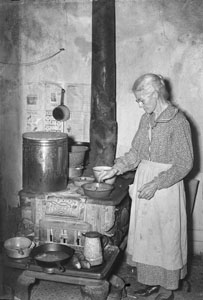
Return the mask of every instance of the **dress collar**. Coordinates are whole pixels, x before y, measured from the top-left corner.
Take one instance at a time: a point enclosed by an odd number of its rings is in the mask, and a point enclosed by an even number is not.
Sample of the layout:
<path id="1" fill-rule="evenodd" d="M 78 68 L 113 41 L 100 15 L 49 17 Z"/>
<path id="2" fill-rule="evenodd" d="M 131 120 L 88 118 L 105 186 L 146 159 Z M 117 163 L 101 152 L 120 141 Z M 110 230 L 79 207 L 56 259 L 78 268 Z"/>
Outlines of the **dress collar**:
<path id="1" fill-rule="evenodd" d="M 153 113 L 149 115 L 149 121 L 150 125 L 152 128 L 156 126 L 158 122 L 159 123 L 166 123 L 170 121 L 170 120 L 174 118 L 178 111 L 178 108 L 173 105 L 170 102 L 169 104 L 165 110 L 160 114 L 156 120 L 155 119 L 155 114 Z"/>

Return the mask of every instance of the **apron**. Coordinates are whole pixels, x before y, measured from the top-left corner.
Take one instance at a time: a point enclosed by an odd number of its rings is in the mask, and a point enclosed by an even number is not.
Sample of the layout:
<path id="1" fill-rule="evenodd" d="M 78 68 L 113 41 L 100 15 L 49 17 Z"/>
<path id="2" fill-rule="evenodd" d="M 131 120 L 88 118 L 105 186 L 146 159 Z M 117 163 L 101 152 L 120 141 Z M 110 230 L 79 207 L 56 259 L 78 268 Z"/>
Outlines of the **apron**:
<path id="1" fill-rule="evenodd" d="M 168 270 L 175 270 L 180 269 L 187 263 L 187 234 L 185 193 L 183 181 L 181 181 L 166 189 L 157 190 L 153 198 L 149 200 L 138 198 L 137 190 L 144 184 L 153 180 L 160 172 L 165 171 L 171 167 L 171 165 L 142 160 L 136 172 L 134 182 L 129 188 L 129 193 L 132 199 L 130 220 L 127 247 L 126 251 L 128 260 L 134 263 L 142 263 L 147 265 L 158 266 L 162 267 Z"/>

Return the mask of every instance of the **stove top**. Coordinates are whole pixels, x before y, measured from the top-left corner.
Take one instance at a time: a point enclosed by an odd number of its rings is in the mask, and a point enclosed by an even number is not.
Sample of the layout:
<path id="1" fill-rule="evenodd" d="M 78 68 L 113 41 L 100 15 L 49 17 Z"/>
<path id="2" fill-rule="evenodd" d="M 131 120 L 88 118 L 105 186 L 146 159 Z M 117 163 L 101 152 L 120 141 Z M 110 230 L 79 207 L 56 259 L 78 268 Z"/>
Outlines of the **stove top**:
<path id="1" fill-rule="evenodd" d="M 38 265 L 35 260 L 30 257 L 22 259 L 16 259 L 10 258 L 4 254 L 4 264 L 9 267 L 18 269 L 27 270 L 44 273 L 49 274 L 56 274 L 64 276 L 68 276 L 81 277 L 91 279 L 98 279 L 100 280 L 107 277 L 113 267 L 115 262 L 119 255 L 120 251 L 118 247 L 109 245 L 104 249 L 104 261 L 101 265 L 92 267 L 89 269 L 77 269 L 72 263 L 71 258 L 67 263 L 63 265 L 64 269 L 63 273 L 58 267 L 54 268 L 45 269 Z"/>

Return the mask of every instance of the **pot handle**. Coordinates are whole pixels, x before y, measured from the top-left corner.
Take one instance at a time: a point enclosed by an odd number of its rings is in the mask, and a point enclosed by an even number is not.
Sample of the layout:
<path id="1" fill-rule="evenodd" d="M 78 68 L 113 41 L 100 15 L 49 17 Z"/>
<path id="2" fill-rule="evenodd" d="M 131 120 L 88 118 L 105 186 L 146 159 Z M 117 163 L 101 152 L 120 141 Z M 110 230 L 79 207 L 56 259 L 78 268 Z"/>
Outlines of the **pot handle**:
<path id="1" fill-rule="evenodd" d="M 64 105 L 64 99 L 65 89 L 62 89 L 61 92 L 61 105 Z"/>
<path id="2" fill-rule="evenodd" d="M 58 268 L 59 271 L 63 273 L 64 271 L 65 273 L 65 269 L 66 270 L 64 266 L 62 266 L 60 262 L 56 262 L 56 264 Z"/>
<path id="3" fill-rule="evenodd" d="M 15 249 L 18 251 L 18 254 L 23 255 L 24 255 L 24 252 L 22 248 Z"/>
<path id="4" fill-rule="evenodd" d="M 101 240 L 102 240 L 102 244 L 103 248 L 105 248 L 109 242 L 109 240 L 108 236 L 104 235 L 102 235 Z"/>

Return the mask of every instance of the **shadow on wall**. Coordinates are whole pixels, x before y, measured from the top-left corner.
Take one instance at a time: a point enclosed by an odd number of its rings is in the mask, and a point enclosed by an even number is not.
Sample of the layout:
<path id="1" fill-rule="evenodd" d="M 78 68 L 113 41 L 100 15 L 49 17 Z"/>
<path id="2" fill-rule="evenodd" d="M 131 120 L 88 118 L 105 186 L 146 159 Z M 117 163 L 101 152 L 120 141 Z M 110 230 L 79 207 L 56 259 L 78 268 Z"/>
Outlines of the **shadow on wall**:
<path id="1" fill-rule="evenodd" d="M 20 24 L 21 9 L 22 5 L 12 4 L 14 5 L 0 5 L 0 35 L 1 41 L 0 58 L 1 62 L 0 65 L 1 69 L 0 82 L 0 101 L 1 105 L 0 112 L 0 138 L 1 142 L 0 149 L 0 155 L 1 159 L 0 168 L 0 215 L 1 219 L 0 221 L 1 231 L 3 231 L 2 226 L 7 230 L 3 221 L 8 211 L 9 205 L 16 206 L 17 204 L 17 199 L 16 195 L 21 184 L 21 178 L 20 174 L 21 170 L 21 139 L 22 105 L 22 72 L 20 64 L 21 52 L 20 46 L 22 41 L 20 37 L 20 32 L 22 27 Z"/>
<path id="2" fill-rule="evenodd" d="M 168 92 L 169 94 L 169 100 L 182 111 L 185 115 L 190 124 L 191 130 L 192 140 L 194 155 L 194 162 L 192 170 L 190 172 L 187 177 L 189 179 L 195 178 L 195 177 L 200 171 L 200 147 L 199 136 L 197 128 L 194 121 L 193 121 L 191 116 L 185 111 L 175 103 L 171 86 L 170 81 L 167 79 L 164 80 Z"/>
<path id="3" fill-rule="evenodd" d="M 170 101 L 183 112 L 187 119 L 190 124 L 192 140 L 194 156 L 194 161 L 192 170 L 189 173 L 184 179 L 184 183 L 186 196 L 186 210 L 187 214 L 188 234 L 188 255 L 189 257 L 193 255 L 194 254 L 193 243 L 193 217 L 192 218 L 197 193 L 199 184 L 199 180 L 195 178 L 200 171 L 201 162 L 200 149 L 200 144 L 199 137 L 198 128 L 195 123 L 195 120 L 190 116 L 188 112 L 185 111 L 175 103 L 172 91 L 171 85 L 169 80 L 165 80 L 165 84 L 167 88 L 167 90 L 170 96 Z M 190 265 L 188 268 L 188 272 L 190 272 Z"/>
<path id="4" fill-rule="evenodd" d="M 188 177 L 190 178 L 194 178 L 200 171 L 201 162 L 200 160 L 201 158 L 200 153 L 200 149 L 199 134 L 194 122 L 190 116 L 185 112 L 184 112 L 190 124 L 191 129 L 192 139 L 194 155 L 194 161 L 193 168 L 189 174 Z"/>

